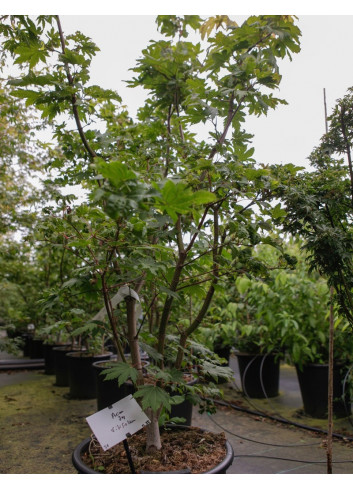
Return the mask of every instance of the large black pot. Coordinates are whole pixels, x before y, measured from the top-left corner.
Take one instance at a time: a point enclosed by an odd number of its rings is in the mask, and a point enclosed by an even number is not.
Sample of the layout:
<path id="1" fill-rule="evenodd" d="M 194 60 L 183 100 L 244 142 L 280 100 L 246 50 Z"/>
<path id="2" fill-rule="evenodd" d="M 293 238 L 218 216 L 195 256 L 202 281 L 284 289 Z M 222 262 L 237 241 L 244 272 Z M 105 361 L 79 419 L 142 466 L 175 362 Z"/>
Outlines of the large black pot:
<path id="1" fill-rule="evenodd" d="M 81 350 L 70 345 L 71 346 L 64 346 L 54 347 L 52 351 L 53 355 L 54 369 L 54 374 L 56 378 L 55 385 L 61 387 L 69 387 L 68 359 L 66 354 L 76 351 L 81 351 Z"/>
<path id="2" fill-rule="evenodd" d="M 45 367 L 44 373 L 48 375 L 52 375 L 55 374 L 54 355 L 54 348 L 64 346 L 71 346 L 69 345 L 63 345 L 62 343 L 58 343 L 54 344 L 44 343 L 43 346 L 44 363 Z"/>
<path id="3" fill-rule="evenodd" d="M 228 367 L 229 365 L 229 359 L 231 351 L 231 346 L 221 346 L 217 344 L 213 347 L 214 354 L 215 353 L 221 358 L 226 360 L 227 362 Z"/>
<path id="4" fill-rule="evenodd" d="M 95 471 L 86 465 L 82 460 L 81 454 L 87 452 L 91 438 L 87 438 L 76 447 L 72 455 L 72 461 L 75 468 L 79 474 L 97 474 L 100 473 Z M 208 474 L 226 474 L 227 470 L 231 465 L 233 461 L 234 457 L 234 453 L 233 448 L 230 443 L 226 439 L 226 454 L 224 459 L 217 465 L 205 473 Z M 180 426 L 179 424 L 178 429 L 188 429 L 188 426 Z M 179 472 L 168 472 L 168 474 L 176 474 Z M 173 425 L 168 427 L 173 429 Z"/>
<path id="5" fill-rule="evenodd" d="M 23 355 L 24 357 L 28 357 L 30 356 L 31 348 L 31 344 L 33 339 L 33 335 L 29 333 L 23 333 L 21 337 L 22 338 L 23 346 Z"/>
<path id="6" fill-rule="evenodd" d="M 92 355 L 85 352 L 71 352 L 66 354 L 68 360 L 67 365 L 68 365 L 69 387 L 69 397 L 75 399 L 94 399 L 97 395 L 95 374 L 92 364 L 100 360 L 107 360 L 112 356 L 111 352 L 103 353 L 105 354 Z"/>
<path id="7" fill-rule="evenodd" d="M 307 364 L 300 369 L 297 365 L 296 369 L 304 407 L 305 414 L 315 418 L 323 419 L 327 418 L 328 412 L 328 364 Z M 343 389 L 344 379 L 348 369 L 342 366 L 336 365 L 333 372 L 333 413 L 336 418 L 348 417 L 351 413 L 350 395 L 346 391 L 343 397 Z"/>
<path id="8" fill-rule="evenodd" d="M 235 352 L 238 362 L 242 388 L 245 395 L 250 398 L 271 398 L 279 395 L 279 385 L 280 363 L 279 359 L 273 354 L 258 355 L 239 352 Z"/>
<path id="9" fill-rule="evenodd" d="M 29 357 L 32 359 L 40 359 L 44 358 L 43 340 L 38 338 L 33 338 L 30 344 L 29 349 Z"/>
<path id="10" fill-rule="evenodd" d="M 105 380 L 105 375 L 101 375 L 103 371 L 108 369 L 113 362 L 103 360 L 96 362 L 92 365 L 95 373 L 95 377 L 97 397 L 97 409 L 101 410 L 109 406 L 122 399 L 130 394 L 133 394 L 134 391 L 132 383 L 124 383 L 119 387 L 117 379 Z"/>

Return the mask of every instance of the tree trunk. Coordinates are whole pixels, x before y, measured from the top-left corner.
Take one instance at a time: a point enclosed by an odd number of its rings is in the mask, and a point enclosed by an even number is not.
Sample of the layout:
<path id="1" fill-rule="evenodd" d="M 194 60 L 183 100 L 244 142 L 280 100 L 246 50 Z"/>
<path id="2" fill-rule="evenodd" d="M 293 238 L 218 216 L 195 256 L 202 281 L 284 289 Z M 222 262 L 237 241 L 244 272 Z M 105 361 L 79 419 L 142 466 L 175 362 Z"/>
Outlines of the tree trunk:
<path id="1" fill-rule="evenodd" d="M 155 412 L 150 408 L 146 410 L 146 414 L 151 422 L 146 428 L 146 437 L 147 435 L 146 444 L 146 448 L 149 452 L 161 449 L 161 441 L 159 427 L 159 412 Z"/>
<path id="2" fill-rule="evenodd" d="M 143 385 L 144 381 L 137 331 L 136 305 L 136 301 L 132 296 L 127 296 L 125 299 L 127 306 L 128 339 L 131 352 L 131 358 L 133 367 L 137 369 L 138 373 L 137 385 Z M 146 428 L 146 447 L 148 451 L 158 450 L 161 449 L 161 442 L 158 422 L 160 411 L 155 412 L 151 409 L 147 409 L 146 414 L 150 421 L 150 423 Z"/>

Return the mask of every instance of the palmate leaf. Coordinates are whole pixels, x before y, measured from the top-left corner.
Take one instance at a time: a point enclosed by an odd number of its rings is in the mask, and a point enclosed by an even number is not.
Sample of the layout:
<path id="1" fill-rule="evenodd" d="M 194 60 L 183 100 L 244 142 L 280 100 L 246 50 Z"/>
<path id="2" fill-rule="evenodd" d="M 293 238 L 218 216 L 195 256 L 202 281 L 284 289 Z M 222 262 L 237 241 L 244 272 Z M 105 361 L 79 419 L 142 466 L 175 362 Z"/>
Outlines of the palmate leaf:
<path id="1" fill-rule="evenodd" d="M 137 370 L 127 363 L 125 362 L 119 362 L 113 366 L 102 371 L 102 374 L 105 375 L 105 380 L 109 380 L 118 379 L 118 385 L 121 386 L 125 382 L 130 379 L 135 383 L 137 379 L 138 374 Z"/>
<path id="2" fill-rule="evenodd" d="M 16 48 L 15 53 L 19 56 L 15 60 L 15 64 L 20 64 L 28 62 L 31 69 L 40 61 L 45 62 L 46 60 L 47 52 L 43 49 L 43 45 L 38 42 L 33 42 L 26 45 L 22 44 Z"/>
<path id="3" fill-rule="evenodd" d="M 169 413 L 171 409 L 170 395 L 165 391 L 159 387 L 154 385 L 144 385 L 139 387 L 138 392 L 134 393 L 133 397 L 138 398 L 142 398 L 142 408 L 145 409 L 150 408 L 154 411 L 157 411 L 161 406 L 165 408 Z"/>
<path id="4" fill-rule="evenodd" d="M 136 180 L 137 175 L 124 164 L 118 161 L 112 161 L 108 163 L 101 159 L 97 159 L 97 168 L 100 173 L 112 183 L 112 185 L 118 188 L 124 183 L 132 180 Z"/>
<path id="5" fill-rule="evenodd" d="M 219 366 L 207 361 L 204 361 L 202 365 L 200 366 L 202 370 L 203 374 L 206 374 L 218 381 L 219 378 L 226 379 L 230 382 L 233 378 L 233 372 L 231 368 L 224 366 Z"/>
<path id="6" fill-rule="evenodd" d="M 194 205 L 200 205 L 209 203 L 217 199 L 215 195 L 210 192 L 204 190 L 200 190 L 195 192 L 185 184 L 180 182 L 175 183 L 169 179 L 165 184 L 161 192 L 161 197 L 157 199 L 159 208 L 164 211 L 176 222 L 178 214 L 187 214 L 191 212 Z"/>

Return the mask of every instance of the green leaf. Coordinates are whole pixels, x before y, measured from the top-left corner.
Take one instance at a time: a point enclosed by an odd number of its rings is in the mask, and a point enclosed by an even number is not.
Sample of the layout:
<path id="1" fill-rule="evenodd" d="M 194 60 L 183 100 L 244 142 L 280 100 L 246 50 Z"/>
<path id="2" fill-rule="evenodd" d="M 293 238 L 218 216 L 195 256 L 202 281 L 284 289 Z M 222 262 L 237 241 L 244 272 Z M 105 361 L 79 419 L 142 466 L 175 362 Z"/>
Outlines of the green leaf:
<path id="1" fill-rule="evenodd" d="M 18 90 L 13 90 L 10 95 L 17 96 L 15 97 L 26 99 L 26 105 L 33 105 L 39 98 L 42 94 L 41 93 L 34 90 L 26 89 L 16 89 Z"/>
<path id="2" fill-rule="evenodd" d="M 125 382 L 130 379 L 135 383 L 138 375 L 138 371 L 133 367 L 129 364 L 125 362 L 119 362 L 113 366 L 102 371 L 102 375 L 105 375 L 105 380 L 109 380 L 118 379 L 118 385 L 121 386 Z"/>
<path id="3" fill-rule="evenodd" d="M 168 180 L 165 184 L 161 192 L 161 198 L 158 199 L 160 209 L 166 211 L 175 223 L 178 217 L 178 214 L 182 215 L 190 213 L 194 205 L 202 205 L 213 201 L 216 199 L 215 195 L 207 191 L 199 190 L 201 191 L 193 192 L 186 184 L 179 182 L 175 184 L 172 180 Z"/>
<path id="4" fill-rule="evenodd" d="M 251 286 L 252 282 L 249 278 L 245 277 L 238 277 L 236 281 L 236 287 L 240 294 L 243 294 L 247 292 Z"/>
<path id="5" fill-rule="evenodd" d="M 231 380 L 233 379 L 233 372 L 231 368 L 223 366 L 216 365 L 210 362 L 206 361 L 204 361 L 201 366 L 202 373 L 208 375 L 212 377 L 217 381 L 220 378 L 226 379 L 230 381 Z"/>
<path id="6" fill-rule="evenodd" d="M 157 362 L 163 359 L 163 355 L 162 355 L 154 348 L 148 344 L 140 340 L 139 343 L 143 351 L 145 351 L 148 355 L 150 357 Z"/>
<path id="7" fill-rule="evenodd" d="M 29 63 L 29 67 L 32 68 L 40 61 L 45 62 L 46 60 L 46 52 L 43 48 L 42 43 L 36 42 L 32 42 L 27 45 L 23 44 L 19 45 L 15 50 L 15 54 L 19 55 L 15 60 L 15 64 Z"/>
<path id="8" fill-rule="evenodd" d="M 273 218 L 277 219 L 278 218 L 286 216 L 287 214 L 285 210 L 281 208 L 281 204 L 279 203 L 273 208 L 272 213 Z"/>
<path id="9" fill-rule="evenodd" d="M 64 54 L 60 54 L 60 59 L 65 62 L 74 65 L 84 65 L 88 63 L 84 56 L 68 49 L 66 49 Z"/>
<path id="10" fill-rule="evenodd" d="M 138 388 L 138 392 L 134 393 L 133 397 L 138 398 L 142 398 L 142 408 L 145 409 L 150 408 L 154 411 L 157 411 L 162 405 L 169 413 L 171 409 L 170 395 L 163 390 L 159 387 L 154 385 L 145 385 Z"/>
<path id="11" fill-rule="evenodd" d="M 180 404 L 185 401 L 185 396 L 181 395 L 172 395 L 170 401 L 171 405 L 176 405 Z"/>
<path id="12" fill-rule="evenodd" d="M 108 179 L 112 184 L 114 186 L 118 188 L 124 183 L 132 180 L 136 180 L 137 176 L 133 171 L 128 168 L 126 164 L 122 163 L 119 161 L 114 161 L 107 163 L 102 160 L 100 160 L 97 164 L 98 171 L 100 172 L 102 176 Z"/>

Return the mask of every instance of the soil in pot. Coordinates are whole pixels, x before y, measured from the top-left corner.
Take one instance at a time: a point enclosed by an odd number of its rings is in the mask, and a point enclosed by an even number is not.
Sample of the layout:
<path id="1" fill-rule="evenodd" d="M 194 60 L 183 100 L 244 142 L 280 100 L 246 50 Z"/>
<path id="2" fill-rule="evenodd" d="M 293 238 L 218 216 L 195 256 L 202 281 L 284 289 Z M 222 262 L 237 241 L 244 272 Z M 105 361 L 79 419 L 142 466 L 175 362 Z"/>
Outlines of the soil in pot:
<path id="1" fill-rule="evenodd" d="M 95 374 L 92 364 L 100 360 L 108 360 L 112 355 L 110 351 L 102 354 L 93 355 L 86 352 L 75 352 L 67 353 L 68 363 L 69 385 L 69 392 L 68 397 L 74 399 L 91 399 L 96 398 L 97 394 L 96 385 Z"/>
<path id="2" fill-rule="evenodd" d="M 305 414 L 315 418 L 326 419 L 328 412 L 328 365 L 312 364 L 304 365 L 302 371 L 297 365 L 296 367 L 299 384 L 303 402 Z M 348 369 L 338 365 L 334 367 L 333 386 L 333 413 L 336 418 L 343 418 L 351 415 L 351 406 L 349 393 L 345 392 L 345 399 L 342 398 L 344 377 Z"/>
<path id="3" fill-rule="evenodd" d="M 142 430 L 128 439 L 128 443 L 136 473 L 168 473 L 172 472 L 203 473 L 224 473 L 231 464 L 234 456 L 232 447 L 226 441 L 224 433 L 215 434 L 193 427 L 175 427 L 171 430 L 162 431 L 161 435 L 162 443 L 162 449 L 149 454 L 145 453 L 146 435 Z M 85 473 L 99 473 L 118 474 L 131 473 L 125 450 L 123 444 L 121 443 L 104 452 L 93 436 L 90 442 L 89 438 L 85 447 L 81 453 L 81 461 L 91 470 Z M 78 468 L 74 462 L 75 467 Z"/>
<path id="4" fill-rule="evenodd" d="M 236 352 L 241 380 L 242 388 L 245 395 L 250 398 L 271 398 L 279 395 L 279 384 L 280 362 L 275 355 L 259 355 Z"/>

